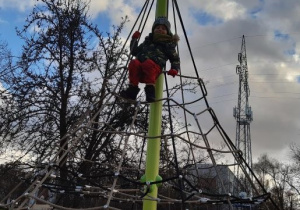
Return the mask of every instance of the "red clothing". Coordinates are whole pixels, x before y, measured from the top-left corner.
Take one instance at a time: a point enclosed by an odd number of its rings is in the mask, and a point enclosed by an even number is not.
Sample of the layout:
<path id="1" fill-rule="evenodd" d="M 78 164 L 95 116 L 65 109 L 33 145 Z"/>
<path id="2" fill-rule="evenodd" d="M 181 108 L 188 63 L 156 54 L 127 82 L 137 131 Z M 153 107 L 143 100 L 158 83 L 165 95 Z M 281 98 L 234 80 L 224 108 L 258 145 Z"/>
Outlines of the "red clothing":
<path id="1" fill-rule="evenodd" d="M 128 69 L 129 67 L 129 78 L 130 84 L 137 86 L 138 86 L 139 82 L 149 84 L 155 84 L 156 79 L 157 79 L 161 72 L 161 67 L 150 59 L 148 59 L 143 62 L 138 61 L 140 60 L 134 59 L 129 63 Z"/>

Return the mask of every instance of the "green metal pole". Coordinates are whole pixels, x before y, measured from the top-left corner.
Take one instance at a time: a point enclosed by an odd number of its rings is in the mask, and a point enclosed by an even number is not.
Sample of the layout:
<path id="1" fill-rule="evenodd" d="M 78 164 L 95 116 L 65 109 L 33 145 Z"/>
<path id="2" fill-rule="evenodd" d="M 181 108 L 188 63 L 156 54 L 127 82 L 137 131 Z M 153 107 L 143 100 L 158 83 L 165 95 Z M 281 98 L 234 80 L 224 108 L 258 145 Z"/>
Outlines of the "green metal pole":
<path id="1" fill-rule="evenodd" d="M 151 182 L 160 180 L 159 172 L 160 150 L 160 138 L 149 138 L 147 142 L 147 150 L 146 165 L 145 176 L 143 177 L 143 181 Z M 148 137 L 160 136 L 161 134 L 162 107 L 162 100 L 157 102 L 151 103 L 150 108 L 150 112 L 148 132 Z M 157 201 L 152 201 L 147 199 L 147 197 L 157 198 L 158 189 L 158 185 L 151 185 L 149 193 L 145 197 L 143 201 L 143 210 L 157 210 Z M 168 0 L 157 0 L 156 11 L 156 17 L 167 17 L 168 11 Z M 155 85 L 156 99 L 161 99 L 163 96 L 163 90 L 164 76 L 162 73 L 157 80 Z"/>

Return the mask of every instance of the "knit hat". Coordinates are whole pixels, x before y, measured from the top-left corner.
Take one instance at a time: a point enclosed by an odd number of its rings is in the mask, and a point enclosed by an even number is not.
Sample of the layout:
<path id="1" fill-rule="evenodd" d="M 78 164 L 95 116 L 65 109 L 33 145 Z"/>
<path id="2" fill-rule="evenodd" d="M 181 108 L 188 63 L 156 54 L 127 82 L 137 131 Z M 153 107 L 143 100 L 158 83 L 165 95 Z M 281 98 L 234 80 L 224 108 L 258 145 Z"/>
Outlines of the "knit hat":
<path id="1" fill-rule="evenodd" d="M 171 24 L 170 23 L 166 17 L 158 17 L 154 22 L 152 28 L 152 34 L 154 30 L 154 28 L 158 25 L 164 25 L 167 29 L 167 34 L 171 35 L 172 34 L 170 28 L 171 28 Z"/>

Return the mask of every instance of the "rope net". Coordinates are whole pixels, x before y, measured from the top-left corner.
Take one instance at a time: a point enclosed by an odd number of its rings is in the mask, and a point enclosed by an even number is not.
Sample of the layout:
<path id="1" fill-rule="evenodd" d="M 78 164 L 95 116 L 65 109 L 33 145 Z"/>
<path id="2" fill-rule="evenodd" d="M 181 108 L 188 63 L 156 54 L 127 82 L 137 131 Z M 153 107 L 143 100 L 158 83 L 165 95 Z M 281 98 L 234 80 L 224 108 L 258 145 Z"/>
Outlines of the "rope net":
<path id="1" fill-rule="evenodd" d="M 141 91 L 136 102 L 120 98 L 119 93 L 127 77 L 125 71 L 121 71 L 115 86 L 107 86 L 105 95 L 88 109 L 63 139 L 68 139 L 54 156 L 37 164 L 34 170 L 30 171 L 20 184 L 13 189 L 1 202 L 0 206 L 9 209 L 30 209 L 39 204 L 46 205 L 52 208 L 61 209 L 141 209 L 143 200 L 147 199 L 157 201 L 158 209 L 202 209 L 202 205 L 212 210 L 216 206 L 222 206 L 222 209 L 232 209 L 240 207 L 253 207 L 258 206 L 271 198 L 269 193 L 267 193 L 243 158 L 243 154 L 238 151 L 220 124 L 217 117 L 207 101 L 207 92 L 204 80 L 200 78 L 193 58 L 191 53 L 191 62 L 195 68 L 195 73 L 187 72 L 183 69 L 179 76 L 173 78 L 165 75 L 164 97 L 161 99 L 163 106 L 162 133 L 158 136 L 161 140 L 161 153 L 159 174 L 162 178 L 152 182 L 143 181 L 146 155 L 145 146 L 152 139 L 147 136 L 149 104 L 145 102 L 145 94 Z M 95 151 L 91 157 L 82 153 L 82 148 L 86 148 L 90 145 L 83 138 L 93 132 L 98 134 L 101 148 L 89 148 Z M 187 45 L 190 49 L 177 2 L 173 0 L 173 14 L 177 13 L 186 38 Z M 146 14 L 151 10 L 153 2 L 146 1 L 139 18 L 147 20 Z M 147 195 L 153 185 L 158 185 L 158 198 L 153 198 Z M 25 185 L 26 189 L 23 194 L 17 195 L 13 192 L 21 185 Z M 236 177 L 233 172 L 233 167 L 240 167 L 240 177 Z M 108 117 L 100 113 L 114 113 Z M 127 64 L 123 65 L 117 69 L 126 68 Z M 71 202 L 65 202 L 67 197 Z"/>

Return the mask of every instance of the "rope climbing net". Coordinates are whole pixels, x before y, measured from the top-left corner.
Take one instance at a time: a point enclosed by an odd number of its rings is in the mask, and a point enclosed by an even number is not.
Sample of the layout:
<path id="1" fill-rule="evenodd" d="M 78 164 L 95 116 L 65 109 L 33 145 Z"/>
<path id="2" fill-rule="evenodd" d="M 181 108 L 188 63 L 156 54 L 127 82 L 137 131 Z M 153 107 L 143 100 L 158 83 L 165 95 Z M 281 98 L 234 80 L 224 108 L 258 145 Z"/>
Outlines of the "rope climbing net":
<path id="1" fill-rule="evenodd" d="M 225 205 L 229 209 L 242 206 L 252 206 L 259 205 L 269 200 L 274 203 L 257 178 L 243 158 L 243 154 L 236 148 L 220 124 L 214 111 L 209 105 L 207 98 L 208 94 L 203 79 L 199 76 L 187 37 L 180 11 L 176 0 L 172 1 L 175 28 L 177 28 L 176 23 L 180 22 L 191 57 L 191 62 L 194 67 L 195 72 L 182 71 L 180 75 L 171 80 L 165 75 L 164 97 L 159 99 L 163 104 L 162 135 L 148 137 L 147 124 L 140 121 L 147 122 L 149 104 L 145 102 L 144 92 L 140 93 L 136 102 L 123 99 L 119 96 L 119 92 L 126 78 L 126 71 L 124 71 L 115 86 L 107 87 L 105 96 L 87 110 L 63 139 L 69 139 L 60 149 L 50 161 L 42 161 L 24 178 L 22 183 L 14 188 L 1 202 L 0 206 L 10 209 L 30 209 L 37 203 L 44 204 L 56 209 L 79 209 L 75 206 L 86 209 L 140 209 L 143 200 L 153 200 L 164 209 L 206 205 Z M 115 143 L 113 148 L 108 151 L 118 151 L 117 161 L 108 160 L 99 162 L 99 159 L 83 156 L 79 148 L 86 147 L 87 143 L 82 140 L 91 131 L 96 132 L 109 140 L 101 144 L 102 152 L 106 152 L 105 147 L 111 146 L 110 141 Z M 153 138 L 161 138 L 160 178 L 154 181 L 145 181 L 143 178 L 146 155 L 145 146 Z M 144 5 L 131 32 L 140 20 L 139 30 L 143 31 L 154 1 L 147 0 Z M 147 194 L 154 185 L 159 186 L 158 197 L 154 199 Z M 14 197 L 14 191 L 22 184 L 26 184 L 27 188 L 22 195 Z M 108 113 L 113 112 L 122 126 L 115 126 L 116 119 L 111 117 L 101 117 L 102 112 Z M 241 177 L 235 177 L 231 169 L 238 166 L 243 173 Z M 72 198 L 72 204 L 59 201 L 63 197 Z M 126 163 L 130 157 L 135 157 L 136 165 Z M 106 156 L 100 152 L 97 157 Z M 62 167 L 65 163 L 69 167 Z M 178 22 L 175 17 L 179 18 Z"/>

